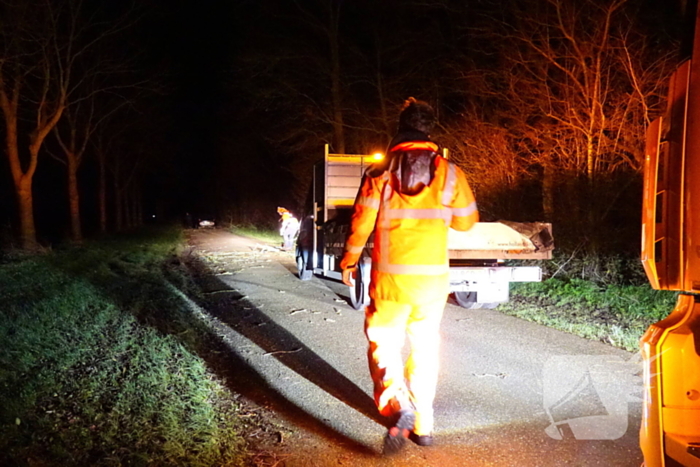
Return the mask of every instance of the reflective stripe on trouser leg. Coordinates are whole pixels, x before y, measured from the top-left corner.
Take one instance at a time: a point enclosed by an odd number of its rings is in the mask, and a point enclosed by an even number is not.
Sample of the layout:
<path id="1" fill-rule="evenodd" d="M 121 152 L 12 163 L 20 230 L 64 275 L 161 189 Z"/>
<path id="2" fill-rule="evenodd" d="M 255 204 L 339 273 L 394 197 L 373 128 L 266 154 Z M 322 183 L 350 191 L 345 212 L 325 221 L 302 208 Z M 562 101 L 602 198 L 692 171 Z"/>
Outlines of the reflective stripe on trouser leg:
<path id="1" fill-rule="evenodd" d="M 370 371 L 374 385 L 374 399 L 380 413 L 385 416 L 390 416 L 401 409 L 412 409 L 409 395 L 404 378 L 404 369 L 401 351 L 405 340 L 405 331 L 408 318 L 412 309 L 410 305 L 378 300 L 372 300 L 366 311 L 365 332 L 369 342 L 368 358 Z"/>
<path id="2" fill-rule="evenodd" d="M 414 432 L 419 435 L 429 435 L 433 430 L 433 404 L 438 376 L 440 335 L 439 331 L 440 323 L 446 301 L 446 299 L 420 306 L 413 306 L 407 322 L 407 331 L 411 348 L 411 352 L 405 368 L 405 375 L 408 385 L 410 396 L 416 411 L 416 420 Z"/>

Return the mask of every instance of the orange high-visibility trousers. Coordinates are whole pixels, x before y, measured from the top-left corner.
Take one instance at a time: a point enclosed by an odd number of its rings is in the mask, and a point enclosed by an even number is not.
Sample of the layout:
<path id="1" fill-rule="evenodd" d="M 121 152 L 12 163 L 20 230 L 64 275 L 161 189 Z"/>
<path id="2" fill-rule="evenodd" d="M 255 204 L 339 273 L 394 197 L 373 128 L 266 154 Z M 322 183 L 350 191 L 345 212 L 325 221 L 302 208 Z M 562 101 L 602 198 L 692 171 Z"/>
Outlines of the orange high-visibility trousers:
<path id="1" fill-rule="evenodd" d="M 374 394 L 375 402 L 381 414 L 388 417 L 402 409 L 415 409 L 416 417 L 414 432 L 418 435 L 430 435 L 433 429 L 433 403 L 438 375 L 439 351 L 439 326 L 446 302 L 446 297 L 442 300 L 420 305 L 407 304 L 381 300 L 372 300 L 366 311 L 365 330 L 369 343 L 368 357 L 370 370 L 374 385 Z M 401 351 L 407 334 L 411 348 L 409 357 L 404 367 Z"/>

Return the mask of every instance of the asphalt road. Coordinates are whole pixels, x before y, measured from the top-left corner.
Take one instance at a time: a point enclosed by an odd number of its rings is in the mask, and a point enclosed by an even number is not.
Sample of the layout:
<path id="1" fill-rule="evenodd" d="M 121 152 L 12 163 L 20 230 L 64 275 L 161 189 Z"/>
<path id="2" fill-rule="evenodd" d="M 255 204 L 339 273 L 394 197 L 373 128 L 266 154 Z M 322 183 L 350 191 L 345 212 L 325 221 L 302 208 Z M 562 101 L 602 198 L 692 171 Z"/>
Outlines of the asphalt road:
<path id="1" fill-rule="evenodd" d="M 436 446 L 426 449 L 411 445 L 394 457 L 382 458 L 379 453 L 385 430 L 374 411 L 363 330 L 363 314 L 350 308 L 347 288 L 339 282 L 318 277 L 302 282 L 296 276 L 293 255 L 220 230 L 191 231 L 194 251 L 205 260 L 213 276 L 207 286 L 213 304 L 202 312 L 215 316 L 217 329 L 231 351 L 232 364 L 240 368 L 240 387 L 243 395 L 274 412 L 288 430 L 279 448 L 287 467 L 316 465 L 487 466 L 639 466 L 643 460 L 637 443 L 641 412 L 641 368 L 634 354 L 502 314 L 495 310 L 467 310 L 448 302 L 441 327 L 442 336 L 440 379 L 435 402 Z"/>

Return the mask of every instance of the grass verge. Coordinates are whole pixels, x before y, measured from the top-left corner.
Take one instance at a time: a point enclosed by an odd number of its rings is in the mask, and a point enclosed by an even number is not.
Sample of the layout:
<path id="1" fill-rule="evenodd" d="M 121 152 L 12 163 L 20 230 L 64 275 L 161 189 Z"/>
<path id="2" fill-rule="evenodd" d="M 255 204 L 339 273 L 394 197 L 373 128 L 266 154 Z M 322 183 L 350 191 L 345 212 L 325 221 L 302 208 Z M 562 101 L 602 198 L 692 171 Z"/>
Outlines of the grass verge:
<path id="1" fill-rule="evenodd" d="M 231 394 L 201 357 L 207 344 L 206 332 L 191 323 L 185 305 L 167 286 L 166 279 L 182 288 L 193 287 L 174 255 L 183 241 L 178 230 L 160 229 L 41 256 L 13 260 L 0 265 L 0 304 L 0 343 L 0 465 L 200 465 L 244 465 L 245 449 Z"/>
<path id="2" fill-rule="evenodd" d="M 639 340 L 649 325 L 667 316 L 674 307 L 677 295 L 675 292 L 653 290 L 648 284 L 613 283 L 602 283 L 594 280 L 571 277 L 548 279 L 540 283 L 520 283 L 512 284 L 510 302 L 500 305 L 498 310 L 511 315 L 591 339 L 598 340 L 633 352 L 639 350 Z"/>
<path id="3" fill-rule="evenodd" d="M 280 236 L 278 231 L 270 228 L 261 228 L 251 224 L 242 224 L 238 225 L 232 225 L 229 230 L 233 233 L 239 235 L 250 237 L 273 244 L 276 246 L 281 246 L 282 242 L 282 237 Z"/>

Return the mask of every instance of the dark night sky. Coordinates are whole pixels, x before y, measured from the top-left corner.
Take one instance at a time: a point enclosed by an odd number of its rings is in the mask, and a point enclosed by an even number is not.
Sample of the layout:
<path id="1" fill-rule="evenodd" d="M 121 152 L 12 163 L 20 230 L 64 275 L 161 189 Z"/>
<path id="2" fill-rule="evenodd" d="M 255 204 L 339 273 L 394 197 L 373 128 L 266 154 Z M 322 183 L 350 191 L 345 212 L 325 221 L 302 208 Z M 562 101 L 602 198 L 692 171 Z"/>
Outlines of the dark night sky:
<path id="1" fill-rule="evenodd" d="M 218 195 L 212 192 L 215 182 L 226 183 L 218 172 L 222 158 L 252 158 L 262 161 L 254 170 L 266 172 L 268 185 L 260 186 L 259 191 L 282 202 L 289 197 L 284 157 L 277 154 L 265 141 L 267 129 L 279 117 L 273 114 L 266 116 L 270 121 L 258 120 L 250 124 L 243 109 L 247 102 L 238 99 L 234 83 L 241 77 L 236 75 L 245 65 L 240 62 L 252 49 L 281 47 L 284 43 L 309 35 L 312 28 L 299 21 L 287 22 L 286 18 L 297 14 L 293 2 L 224 0 L 197 1 L 181 0 L 174 2 L 163 2 L 158 6 L 151 47 L 155 56 L 162 55 L 172 79 L 172 93 L 169 97 L 173 112 L 172 138 L 175 145 L 174 161 L 188 188 L 173 194 L 180 209 L 204 210 L 211 214 Z M 414 17 L 402 14 L 404 3 L 387 0 L 383 18 L 368 17 L 367 12 L 372 10 L 371 1 L 359 0 L 352 2 L 342 2 L 341 33 L 354 38 L 351 46 L 361 55 L 372 55 L 372 31 L 366 24 L 377 22 L 379 28 L 409 28 L 420 33 L 431 23 L 440 31 L 445 42 L 451 42 L 449 14 L 439 7 L 432 10 L 430 16 Z M 458 1 L 453 4 L 470 5 L 477 11 L 481 2 Z M 673 21 L 674 7 L 662 11 L 668 15 L 663 21 Z M 314 11 L 310 6 L 317 2 L 301 0 L 299 4 Z M 429 49 L 422 58 L 427 61 L 440 58 L 431 56 Z M 228 139 L 230 145 L 222 149 L 222 139 Z M 640 4 L 651 4 L 652 0 L 642 0 Z M 319 43 L 319 50 L 323 52 L 325 44 Z M 449 53 L 450 44 L 446 44 L 445 53 Z M 236 141 L 233 149 L 229 141 Z"/>
<path id="2" fill-rule="evenodd" d="M 232 201 L 222 191 L 232 191 L 234 182 L 221 173 L 222 166 L 235 167 L 241 158 L 257 160 L 256 177 L 265 176 L 268 183 L 259 185 L 258 191 L 269 198 L 284 199 L 285 178 L 279 166 L 266 162 L 273 154 L 264 141 L 264 129 L 248 122 L 235 86 L 241 55 L 253 45 L 249 41 L 252 29 L 266 26 L 256 1 L 235 1 L 213 0 L 205 2 L 183 0 L 175 3 L 166 2 L 167 6 L 161 10 L 159 22 L 153 27 L 156 38 L 152 47 L 155 55 L 162 55 L 170 73 L 172 92 L 168 98 L 173 110 L 171 134 L 174 145 L 173 163 L 180 177 L 178 187 L 170 195 L 174 204 L 171 212 L 194 211 L 203 216 L 217 215 L 222 209 L 222 205 Z"/>
<path id="3" fill-rule="evenodd" d="M 237 16 L 233 13 L 232 2 L 210 1 L 204 9 L 201 2 L 189 0 L 176 7 L 166 33 L 168 43 L 164 45 L 173 68 L 174 92 L 172 96 L 174 113 L 173 137 L 178 143 L 177 158 L 189 188 L 199 191 L 204 190 L 215 166 L 216 144 L 221 126 L 220 118 L 223 104 L 223 81 L 226 71 L 230 66 L 231 54 L 239 39 L 235 37 L 237 28 L 234 21 Z M 192 194 L 187 189 L 185 193 L 195 205 L 199 202 L 192 199 Z M 182 200 L 185 205 L 189 204 L 187 200 Z M 193 209 L 194 205 L 186 208 Z"/>

